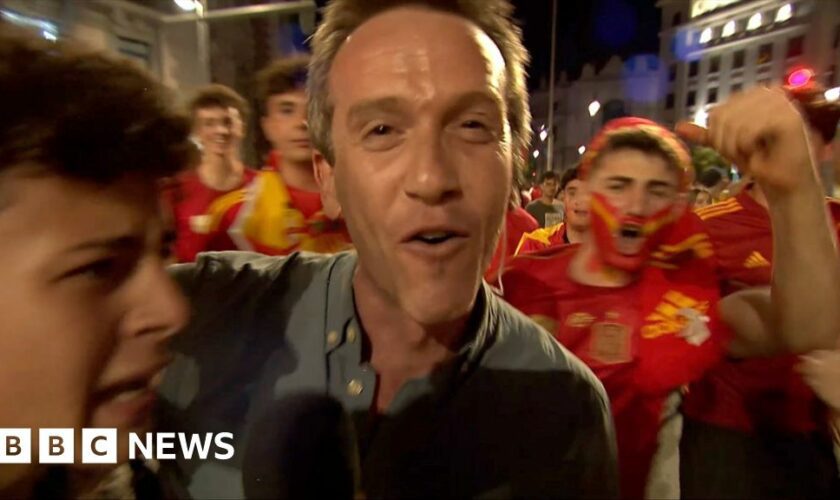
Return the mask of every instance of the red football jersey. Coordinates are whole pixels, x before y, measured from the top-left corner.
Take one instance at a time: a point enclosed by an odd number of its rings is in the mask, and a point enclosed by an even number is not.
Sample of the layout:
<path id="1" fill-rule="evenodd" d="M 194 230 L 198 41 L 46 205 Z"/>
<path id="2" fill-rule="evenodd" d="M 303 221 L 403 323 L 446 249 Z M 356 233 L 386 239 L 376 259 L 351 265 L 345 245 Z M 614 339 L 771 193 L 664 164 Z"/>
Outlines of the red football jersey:
<path id="1" fill-rule="evenodd" d="M 205 251 L 236 250 L 236 246 L 224 232 L 211 230 L 210 217 L 207 213 L 208 208 L 216 199 L 249 183 L 257 173 L 253 170 L 246 168 L 241 183 L 230 190 L 221 191 L 211 188 L 202 183 L 196 171 L 189 171 L 179 174 L 164 191 L 164 198 L 172 213 L 176 235 L 174 246 L 175 254 L 179 262 L 192 262 L 198 253 Z"/>
<path id="2" fill-rule="evenodd" d="M 716 306 L 719 297 L 712 253 L 707 238 L 687 215 L 675 224 L 663 245 L 654 252 L 652 262 L 631 285 L 615 288 L 593 287 L 576 283 L 568 277 L 569 266 L 580 245 L 570 245 L 515 257 L 502 278 L 506 300 L 542 325 L 592 369 L 602 382 L 610 398 L 617 436 L 622 496 L 629 498 L 642 498 L 656 446 L 664 402 L 668 395 L 698 378 L 722 357 L 725 332 L 717 317 Z"/>
<path id="3" fill-rule="evenodd" d="M 537 220 L 523 208 L 516 207 L 512 210 L 507 210 L 505 217 L 505 228 L 504 239 L 500 239 L 498 243 L 489 267 L 485 274 L 486 281 L 493 283 L 497 280 L 499 267 L 503 262 L 513 255 L 519 241 L 524 234 L 539 228 Z M 503 253 L 503 244 L 504 246 L 504 256 Z"/>
<path id="4" fill-rule="evenodd" d="M 811 432 L 824 427 L 824 414 L 820 402 L 794 369 L 799 360 L 795 354 L 775 357 L 723 361 L 702 380 L 692 385 L 684 403 L 684 413 L 692 418 L 725 427 L 748 432 L 762 428 L 795 433 Z M 696 211 L 710 236 L 718 262 L 718 272 L 722 294 L 726 295 L 743 288 L 770 285 L 773 254 L 771 223 L 767 210 L 756 202 L 745 189 L 736 196 L 723 202 Z M 828 202 L 835 226 L 840 232 L 840 203 Z"/>

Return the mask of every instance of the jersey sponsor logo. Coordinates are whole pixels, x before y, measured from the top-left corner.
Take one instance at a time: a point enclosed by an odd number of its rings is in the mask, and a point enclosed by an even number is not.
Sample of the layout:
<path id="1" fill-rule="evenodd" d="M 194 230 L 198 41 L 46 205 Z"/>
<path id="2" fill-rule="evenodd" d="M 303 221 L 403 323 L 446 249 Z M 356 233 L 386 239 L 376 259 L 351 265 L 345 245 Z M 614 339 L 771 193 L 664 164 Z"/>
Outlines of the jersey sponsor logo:
<path id="1" fill-rule="evenodd" d="M 569 327 L 576 328 L 584 328 L 590 326 L 595 320 L 594 316 L 588 313 L 584 312 L 576 312 L 569 315 L 566 320 L 565 324 Z"/>
<path id="2" fill-rule="evenodd" d="M 631 361 L 631 329 L 625 325 L 607 320 L 603 322 L 599 322 L 592 325 L 590 343 L 590 357 L 595 361 L 605 364 L 612 364 L 625 363 Z"/>
<path id="3" fill-rule="evenodd" d="M 757 251 L 753 251 L 744 261 L 743 266 L 748 269 L 751 269 L 763 267 L 771 267 L 770 263 L 761 253 Z"/>
<path id="4" fill-rule="evenodd" d="M 669 290 L 663 297 L 652 313 L 645 318 L 646 323 L 641 330 L 642 337 L 646 339 L 654 339 L 666 335 L 681 333 L 689 325 L 690 319 L 685 310 L 695 310 L 700 316 L 705 315 L 709 307 L 708 301 L 699 301 L 675 290 Z"/>

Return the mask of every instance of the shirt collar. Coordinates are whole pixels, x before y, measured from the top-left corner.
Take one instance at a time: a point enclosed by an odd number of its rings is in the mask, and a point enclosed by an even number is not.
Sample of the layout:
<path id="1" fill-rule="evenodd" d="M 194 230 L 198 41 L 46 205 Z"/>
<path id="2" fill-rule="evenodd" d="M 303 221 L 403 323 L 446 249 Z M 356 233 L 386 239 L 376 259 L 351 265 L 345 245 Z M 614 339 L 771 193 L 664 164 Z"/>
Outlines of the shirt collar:
<path id="1" fill-rule="evenodd" d="M 325 342 L 325 353 L 330 353 L 346 341 L 347 329 L 351 322 L 357 325 L 362 324 L 356 318 L 355 300 L 352 283 L 358 260 L 356 251 L 341 253 L 335 260 L 329 275 L 327 286 L 326 335 Z M 498 323 L 499 311 L 498 300 L 484 281 L 480 285 L 464 342 L 455 357 L 459 361 L 455 363 L 464 373 L 480 361 L 483 353 L 495 337 Z"/>

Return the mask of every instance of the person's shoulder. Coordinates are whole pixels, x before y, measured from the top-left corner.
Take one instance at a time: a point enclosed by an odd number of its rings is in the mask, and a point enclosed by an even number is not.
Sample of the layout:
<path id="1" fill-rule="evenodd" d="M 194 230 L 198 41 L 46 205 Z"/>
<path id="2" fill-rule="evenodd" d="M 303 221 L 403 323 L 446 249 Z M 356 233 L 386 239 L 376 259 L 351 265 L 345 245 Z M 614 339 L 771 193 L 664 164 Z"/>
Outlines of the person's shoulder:
<path id="1" fill-rule="evenodd" d="M 587 366 L 558 342 L 542 327 L 509 304 L 497 297 L 493 297 L 493 308 L 496 318 L 496 330 L 493 344 L 488 351 L 484 364 L 487 368 L 510 371 L 549 372 L 560 372 L 587 386 L 591 386 L 606 399 L 602 385 Z"/>
<path id="2" fill-rule="evenodd" d="M 269 256 L 252 252 L 225 251 L 200 253 L 194 263 L 179 264 L 171 268 L 171 273 L 190 295 L 197 293 L 205 294 L 214 289 L 225 290 L 229 293 L 233 293 L 237 290 L 242 290 L 252 295 L 263 289 L 281 281 L 292 286 L 296 284 L 303 286 L 320 273 L 326 273 L 335 263 L 349 259 L 350 254 L 320 254 L 305 252 L 298 252 L 285 256 Z M 301 276 L 305 278 L 295 279 Z"/>
<path id="3" fill-rule="evenodd" d="M 698 218 L 706 224 L 715 224 L 724 223 L 734 215 L 744 210 L 744 204 L 741 197 L 749 195 L 741 192 L 740 194 L 729 198 L 723 201 L 697 209 L 694 213 L 696 214 Z"/>

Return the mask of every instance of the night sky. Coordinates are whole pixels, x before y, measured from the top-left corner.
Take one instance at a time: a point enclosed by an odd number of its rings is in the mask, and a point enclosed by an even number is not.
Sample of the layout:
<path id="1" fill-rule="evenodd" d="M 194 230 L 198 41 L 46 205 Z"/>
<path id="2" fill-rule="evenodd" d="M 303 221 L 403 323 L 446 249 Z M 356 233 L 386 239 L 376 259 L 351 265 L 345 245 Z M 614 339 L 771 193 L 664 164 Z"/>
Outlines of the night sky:
<path id="1" fill-rule="evenodd" d="M 558 0 L 557 33 L 557 78 L 561 71 L 566 71 L 572 80 L 578 77 L 585 63 L 593 62 L 599 70 L 613 54 L 625 58 L 634 54 L 659 52 L 660 15 L 655 0 Z M 548 78 L 549 70 L 551 31 L 551 0 L 513 0 L 517 10 L 516 17 L 521 21 L 526 45 L 531 53 L 532 60 L 530 72 L 529 85 L 533 89 L 542 78 Z"/>
<path id="2" fill-rule="evenodd" d="M 635 54 L 659 52 L 658 34 L 660 26 L 659 10 L 655 6 L 657 0 L 558 0 L 557 47 L 557 78 L 561 71 L 566 71 L 572 80 L 578 77 L 585 63 L 593 62 L 599 70 L 614 54 L 624 58 Z M 516 16 L 523 28 L 525 43 L 531 54 L 531 64 L 529 72 L 529 87 L 533 89 L 538 86 L 542 78 L 548 79 L 550 63 L 551 13 L 552 0 L 512 0 L 516 7 Z M 315 0 L 319 7 L 326 4 L 328 0 Z"/>

